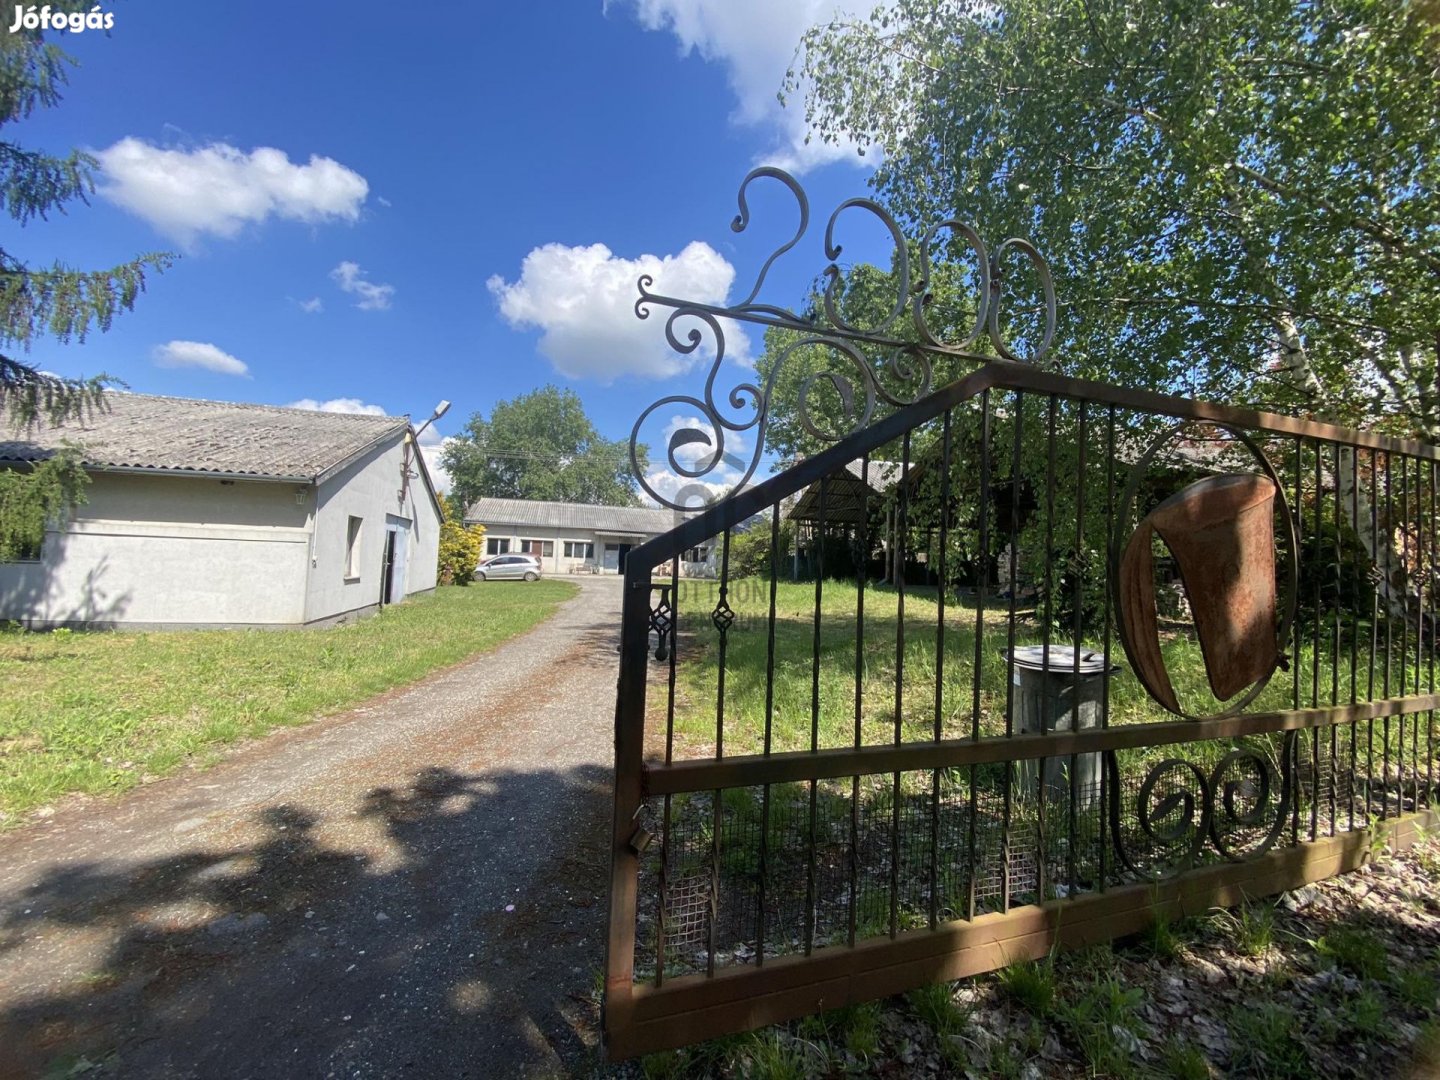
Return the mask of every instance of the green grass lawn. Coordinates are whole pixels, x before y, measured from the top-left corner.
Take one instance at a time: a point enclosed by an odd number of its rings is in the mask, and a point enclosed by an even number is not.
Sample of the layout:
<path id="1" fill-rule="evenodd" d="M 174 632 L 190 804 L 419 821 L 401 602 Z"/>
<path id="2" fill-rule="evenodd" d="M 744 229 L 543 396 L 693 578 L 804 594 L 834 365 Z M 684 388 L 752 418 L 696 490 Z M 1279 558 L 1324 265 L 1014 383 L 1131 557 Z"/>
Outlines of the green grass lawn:
<path id="1" fill-rule="evenodd" d="M 899 600 L 893 588 L 872 586 L 865 591 L 861 682 L 861 744 L 886 743 L 895 738 L 897 653 L 903 656 L 900 714 L 903 742 L 934 738 L 938 687 L 940 729 L 945 739 L 970 736 L 974 719 L 976 609 L 972 602 L 947 601 L 943 656 L 937 650 L 938 607 L 934 589 L 906 589 L 903 650 L 897 649 Z M 855 742 L 857 590 L 853 582 L 827 581 L 822 591 L 818 666 L 814 659 L 815 584 L 782 582 L 777 589 L 771 743 L 773 752 L 811 748 L 815 675 L 818 669 L 818 747 L 847 747 Z M 769 582 L 747 578 L 731 584 L 728 601 L 738 617 L 728 635 L 725 668 L 724 753 L 758 753 L 764 750 L 768 637 Z M 708 620 L 718 595 L 715 582 L 682 582 L 680 593 L 682 644 L 677 674 L 676 734 L 681 756 L 705 755 L 715 743 L 719 660 L 718 633 Z M 1008 601 L 991 599 L 985 615 L 980 664 L 979 726 L 983 735 L 1004 734 L 1007 683 Z M 1209 694 L 1200 646 L 1188 635 L 1172 634 L 1161 645 L 1176 692 L 1199 713 L 1221 709 Z M 1110 723 L 1119 724 L 1175 719 L 1153 702 L 1131 672 L 1117 636 L 1111 631 L 1111 658 L 1122 670 L 1110 684 Z M 1290 708 L 1293 685 L 1291 674 L 1279 670 L 1249 711 Z M 1021 609 L 1016 623 L 1016 645 L 1041 644 L 1043 637 L 1029 609 Z M 1329 649 L 1322 645 L 1318 674 L 1319 704 L 1330 705 L 1331 669 Z M 1308 704 L 1312 672 L 1308 627 L 1298 662 L 1302 675 L 1302 704 Z M 1349 652 L 1342 647 L 1339 700 L 1350 701 Z M 1359 657 L 1359 699 L 1366 698 L 1367 653 Z M 1085 637 L 1083 645 L 1101 654 L 1105 644 L 1099 635 Z M 1054 643 L 1069 644 L 1071 635 L 1057 630 Z M 1393 670 L 1399 673 L 1398 638 Z M 664 699 L 656 703 L 663 724 Z"/>
<path id="2" fill-rule="evenodd" d="M 819 945 L 844 940 L 850 916 L 861 938 L 927 925 L 932 909 L 940 920 L 999 908 L 1003 881 L 1015 905 L 1118 879 L 1116 841 L 1099 793 L 1100 761 L 1075 756 L 1042 774 L 1038 763 L 1014 768 L 1004 764 L 743 787 L 676 795 L 665 801 L 666 839 L 642 866 L 642 894 L 656 895 L 660 849 L 666 850 L 671 883 L 711 882 L 710 864 L 718 858 L 718 952 L 744 947 L 757 933 L 750 914 L 765 906 L 768 956 L 799 951 L 809 933 Z M 675 758 L 712 757 L 721 717 L 725 756 L 847 747 L 856 743 L 857 653 L 861 745 L 933 740 L 961 738 L 1005 735 L 1009 606 L 1004 600 L 986 610 L 977 680 L 975 604 L 946 603 L 942 651 L 935 590 L 906 589 L 902 639 L 896 591 L 872 586 L 865 591 L 862 632 L 854 582 L 826 581 L 821 596 L 817 654 L 814 584 L 780 583 L 776 592 L 772 683 L 766 684 L 770 661 L 769 582 L 732 582 L 727 599 L 736 616 L 727 633 L 722 667 L 719 634 L 709 619 L 719 595 L 716 582 L 682 582 L 675 706 Z M 1194 859 L 1217 862 L 1223 855 L 1215 835 L 1236 852 L 1259 850 L 1272 828 L 1284 829 L 1278 781 L 1260 798 L 1252 766 L 1225 765 L 1226 794 L 1209 825 L 1186 809 L 1199 789 L 1189 770 L 1194 765 L 1208 778 L 1237 748 L 1260 753 L 1277 773 L 1286 737 L 1272 734 L 1119 750 L 1109 775 L 1119 783 L 1125 851 L 1137 866 L 1164 868 L 1185 862 L 1191 839 L 1201 837 Z M 1434 720 L 1426 713 L 1300 734 L 1297 738 L 1299 792 L 1284 811 L 1296 836 L 1364 826 L 1368 816 L 1416 804 L 1429 773 Z M 1327 617 L 1315 664 L 1314 625 L 1304 625 L 1293 671 L 1278 671 L 1248 711 L 1291 708 L 1299 669 L 1301 707 L 1351 701 L 1350 643 L 1343 642 L 1335 669 Z M 1197 712 L 1215 712 L 1200 649 L 1191 632 L 1167 631 L 1161 645 L 1177 694 Z M 1109 721 L 1116 726 L 1174 720 L 1140 685 L 1112 634 L 1111 660 L 1123 669 L 1109 682 Z M 692 972 L 703 952 L 685 946 L 688 923 L 675 921 L 664 962 L 668 975 Z M 656 663 L 648 695 L 652 753 L 663 745 L 667 678 Z M 656 920 L 646 907 L 636 956 L 642 976 L 656 967 Z M 1361 625 L 1365 646 L 1356 653 L 1355 696 L 1367 700 L 1371 665 L 1368 624 Z M 1015 644 L 1041 644 L 1044 638 L 1032 611 L 1021 609 L 1015 623 Z M 1145 836 L 1137 823 L 1143 781 L 1156 769 L 1146 805 L 1158 827 Z M 1401 639 L 1397 630 L 1391 654 L 1391 693 L 1400 696 Z M 1404 658 L 1405 690 L 1415 693 L 1416 649 L 1412 636 Z M 1381 698 L 1385 682 L 1382 639 L 1374 690 Z M 1083 639 L 1083 646 L 1103 653 L 1099 635 Z M 1429 660 L 1421 666 L 1421 686 L 1429 686 Z"/>
<path id="3" fill-rule="evenodd" d="M 17 824 L 22 814 L 67 793 L 119 792 L 192 761 L 209 762 L 221 746 L 337 711 L 486 650 L 540 623 L 577 590 L 572 583 L 546 581 L 445 587 L 351 624 L 323 630 L 30 633 L 12 629 L 0 631 L 0 829 Z"/>

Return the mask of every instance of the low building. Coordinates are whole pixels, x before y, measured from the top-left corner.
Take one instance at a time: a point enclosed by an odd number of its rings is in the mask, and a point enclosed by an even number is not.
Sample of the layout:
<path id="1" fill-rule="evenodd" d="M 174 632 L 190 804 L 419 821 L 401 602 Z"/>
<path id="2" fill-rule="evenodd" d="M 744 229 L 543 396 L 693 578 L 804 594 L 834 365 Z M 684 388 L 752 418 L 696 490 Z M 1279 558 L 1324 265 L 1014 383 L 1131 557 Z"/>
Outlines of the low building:
<path id="1" fill-rule="evenodd" d="M 85 420 L 0 432 L 0 468 L 22 468 L 52 455 L 65 443 L 78 445 L 90 480 L 85 503 L 65 525 L 48 531 L 41 549 L 24 560 L 0 564 L 0 620 L 15 620 L 34 628 L 61 626 L 150 628 L 302 626 L 344 620 L 435 587 L 440 518 L 439 504 L 407 418 L 333 413 L 115 392 Z"/>
<path id="2" fill-rule="evenodd" d="M 622 573 L 629 550 L 675 527 L 683 518 L 672 511 L 648 508 L 607 506 L 519 499 L 481 498 L 465 511 L 466 525 L 482 524 L 486 530 L 486 556 L 515 552 L 535 555 L 545 573 Z"/>

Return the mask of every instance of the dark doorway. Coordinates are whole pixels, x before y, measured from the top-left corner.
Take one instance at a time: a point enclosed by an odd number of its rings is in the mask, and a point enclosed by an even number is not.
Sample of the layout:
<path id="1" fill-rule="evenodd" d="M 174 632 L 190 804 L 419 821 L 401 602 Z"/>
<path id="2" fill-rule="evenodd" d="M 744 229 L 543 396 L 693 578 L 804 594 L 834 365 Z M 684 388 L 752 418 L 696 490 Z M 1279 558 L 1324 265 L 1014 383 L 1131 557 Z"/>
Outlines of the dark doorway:
<path id="1" fill-rule="evenodd" d="M 396 550 L 396 531 L 387 528 L 385 535 L 385 539 L 381 579 L 380 606 L 389 605 L 392 601 L 392 581 Z"/>
<path id="2" fill-rule="evenodd" d="M 633 545 L 624 543 L 618 545 L 618 569 L 621 574 L 625 572 L 627 556 Z"/>

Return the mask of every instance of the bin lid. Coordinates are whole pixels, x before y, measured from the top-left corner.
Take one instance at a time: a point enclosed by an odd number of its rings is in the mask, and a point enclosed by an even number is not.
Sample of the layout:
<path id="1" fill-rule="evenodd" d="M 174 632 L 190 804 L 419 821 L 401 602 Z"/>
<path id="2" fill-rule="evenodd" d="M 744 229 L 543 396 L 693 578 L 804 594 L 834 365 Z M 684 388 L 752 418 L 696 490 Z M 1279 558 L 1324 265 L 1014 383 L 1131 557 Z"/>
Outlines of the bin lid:
<path id="1" fill-rule="evenodd" d="M 1077 669 L 1075 647 L 1068 645 L 1033 646 L 1018 646 L 1009 654 L 1015 665 L 1020 668 L 1057 674 L 1074 674 Z M 1079 652 L 1078 671 L 1080 675 L 1115 674 L 1121 669 L 1113 663 L 1107 672 L 1103 653 L 1081 648 Z"/>

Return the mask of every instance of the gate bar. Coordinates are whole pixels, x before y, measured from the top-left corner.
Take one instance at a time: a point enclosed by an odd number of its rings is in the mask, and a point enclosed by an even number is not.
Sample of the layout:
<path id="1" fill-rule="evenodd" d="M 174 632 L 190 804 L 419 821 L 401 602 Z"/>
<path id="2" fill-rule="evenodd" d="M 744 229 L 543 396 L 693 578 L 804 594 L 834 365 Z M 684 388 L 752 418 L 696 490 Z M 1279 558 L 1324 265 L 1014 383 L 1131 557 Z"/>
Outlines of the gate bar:
<path id="1" fill-rule="evenodd" d="M 889 745 L 876 745 L 729 757 L 722 761 L 704 759 L 644 764 L 642 785 L 645 796 L 888 773 L 1006 762 L 1093 752 L 1195 742 L 1324 727 L 1373 718 L 1386 718 L 1440 708 L 1440 694 L 1427 694 L 1355 704 L 1260 713 L 1203 721 L 1174 721 L 986 738 L 977 742 L 968 738 Z"/>
<path id="2" fill-rule="evenodd" d="M 607 1032 L 623 1029 L 631 1024 L 635 944 L 635 914 L 638 896 L 638 853 L 632 845 L 642 798 L 645 693 L 649 659 L 648 650 L 652 567 L 635 557 L 627 556 L 622 603 L 621 651 L 615 719 L 615 775 L 606 967 L 602 1025 Z"/>

